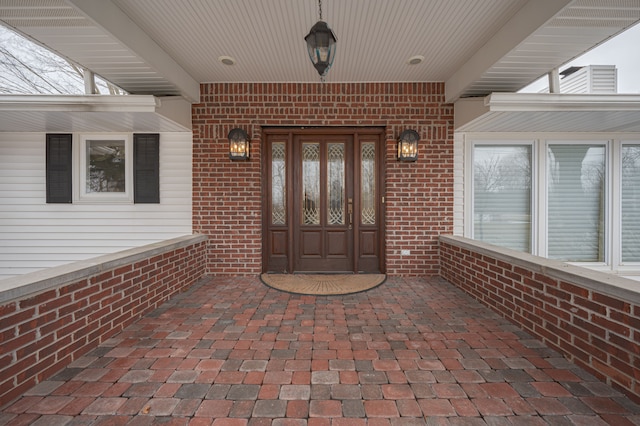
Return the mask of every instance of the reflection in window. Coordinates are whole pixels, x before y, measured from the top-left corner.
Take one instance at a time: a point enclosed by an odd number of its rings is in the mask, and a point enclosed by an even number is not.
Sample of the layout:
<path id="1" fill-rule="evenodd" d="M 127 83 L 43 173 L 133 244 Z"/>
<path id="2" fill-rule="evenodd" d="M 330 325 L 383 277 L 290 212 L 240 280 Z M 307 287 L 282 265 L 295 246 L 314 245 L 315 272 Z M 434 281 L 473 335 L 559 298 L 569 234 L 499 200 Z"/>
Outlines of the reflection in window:
<path id="1" fill-rule="evenodd" d="M 504 145 L 475 145 L 473 155 L 474 179 L 474 223 L 473 234 L 474 238 L 485 242 L 521 251 L 531 252 L 531 146 L 527 145 L 508 146 Z"/>
<path id="2" fill-rule="evenodd" d="M 286 224 L 286 163 L 285 142 L 272 143 L 271 177 L 272 211 L 272 224 L 277 225 L 282 225 Z"/>
<path id="3" fill-rule="evenodd" d="M 302 224 L 320 225 L 320 147 L 318 143 L 304 143 L 302 146 L 302 198 L 303 202 L 302 211 Z"/>
<path id="4" fill-rule="evenodd" d="M 375 143 L 363 143 L 361 150 L 361 197 L 360 201 L 361 205 L 361 222 L 365 225 L 372 225 L 376 223 L 376 218 L 375 199 L 376 195 L 375 178 Z"/>
<path id="5" fill-rule="evenodd" d="M 569 261 L 596 262 L 604 262 L 604 253 L 605 147 L 601 145 L 569 145 L 551 144 L 548 149 L 548 258 Z"/>
<path id="6" fill-rule="evenodd" d="M 623 145 L 622 150 L 622 198 L 621 202 L 622 214 L 622 262 L 640 262 L 640 145 Z"/>
<path id="7" fill-rule="evenodd" d="M 91 140 L 86 142 L 86 163 L 87 167 L 86 174 L 86 193 L 124 193 L 126 190 L 125 173 L 126 169 L 125 164 L 125 140 Z"/>
<path id="8" fill-rule="evenodd" d="M 327 181 L 328 205 L 328 224 L 345 224 L 345 151 L 344 144 L 333 143 L 327 145 L 327 173 L 328 177 Z"/>

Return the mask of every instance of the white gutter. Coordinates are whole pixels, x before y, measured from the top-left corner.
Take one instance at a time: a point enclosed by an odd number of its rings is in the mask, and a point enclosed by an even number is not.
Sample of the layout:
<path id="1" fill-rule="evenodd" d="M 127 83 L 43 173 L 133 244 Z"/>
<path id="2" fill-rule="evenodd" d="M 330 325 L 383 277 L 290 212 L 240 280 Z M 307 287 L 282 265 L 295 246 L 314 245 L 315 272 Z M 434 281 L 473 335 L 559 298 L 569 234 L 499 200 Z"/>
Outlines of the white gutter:
<path id="1" fill-rule="evenodd" d="M 494 93 L 482 98 L 466 98 L 456 101 L 454 109 L 454 131 L 469 132 L 542 131 L 566 131 L 571 132 L 580 131 L 637 131 L 640 120 L 640 95 L 630 94 L 565 94 L 543 93 Z"/>
<path id="2" fill-rule="evenodd" d="M 155 112 L 160 105 L 160 100 L 151 95 L 116 95 L 112 96 L 104 95 L 1 95 L 0 100 L 0 111 L 52 111 L 75 112 Z"/>
<path id="3" fill-rule="evenodd" d="M 156 132 L 169 131 L 192 131 L 191 103 L 179 96 L 156 97 L 152 95 L 0 95 L 0 132 L 21 132 L 64 131 L 68 132 L 87 131 L 152 131 Z"/>
<path id="4" fill-rule="evenodd" d="M 576 111 L 640 111 L 640 95 L 628 94 L 565 94 L 543 93 L 494 93 L 484 98 L 484 105 L 488 107 L 488 111 L 565 111 L 569 110 Z"/>

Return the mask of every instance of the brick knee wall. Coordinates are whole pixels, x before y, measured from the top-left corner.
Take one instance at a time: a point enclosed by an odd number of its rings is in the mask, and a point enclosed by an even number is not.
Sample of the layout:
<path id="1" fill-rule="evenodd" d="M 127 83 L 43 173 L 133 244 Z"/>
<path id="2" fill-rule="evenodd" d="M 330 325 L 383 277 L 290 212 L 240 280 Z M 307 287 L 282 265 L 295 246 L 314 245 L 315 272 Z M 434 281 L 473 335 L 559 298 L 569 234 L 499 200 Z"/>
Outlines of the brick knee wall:
<path id="1" fill-rule="evenodd" d="M 441 265 L 441 276 L 493 310 L 516 324 L 598 378 L 628 394 L 635 402 L 640 402 L 640 295 L 631 289 L 635 283 L 631 280 L 518 253 L 511 260 L 505 249 L 487 249 L 487 245 L 455 237 L 442 237 L 440 241 Z"/>
<path id="2" fill-rule="evenodd" d="M 94 348 L 202 277 L 205 269 L 206 241 L 200 242 L 168 251 L 109 270 L 32 295 L 0 305 L 0 407 L 4 406 L 33 386 L 50 377 L 84 354 Z"/>

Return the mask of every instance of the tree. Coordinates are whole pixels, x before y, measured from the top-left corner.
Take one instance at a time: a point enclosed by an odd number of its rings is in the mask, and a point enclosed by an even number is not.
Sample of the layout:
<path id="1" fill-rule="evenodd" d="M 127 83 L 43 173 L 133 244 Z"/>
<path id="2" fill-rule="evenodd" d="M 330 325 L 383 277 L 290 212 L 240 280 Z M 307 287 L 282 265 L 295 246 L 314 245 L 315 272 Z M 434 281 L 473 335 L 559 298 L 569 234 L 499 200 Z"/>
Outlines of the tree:
<path id="1" fill-rule="evenodd" d="M 72 63 L 9 29 L 0 25 L 0 94 L 85 94 L 85 88 L 84 79 L 85 69 Z M 98 93 L 119 94 L 125 94 L 122 90 L 101 79 L 96 78 L 96 86 Z"/>

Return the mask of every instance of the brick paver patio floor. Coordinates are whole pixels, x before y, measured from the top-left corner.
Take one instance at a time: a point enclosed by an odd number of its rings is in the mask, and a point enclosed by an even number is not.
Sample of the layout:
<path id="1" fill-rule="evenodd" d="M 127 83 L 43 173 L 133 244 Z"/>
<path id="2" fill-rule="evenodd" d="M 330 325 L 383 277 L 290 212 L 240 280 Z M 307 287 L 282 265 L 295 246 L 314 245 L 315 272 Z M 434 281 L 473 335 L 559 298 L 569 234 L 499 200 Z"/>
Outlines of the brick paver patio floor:
<path id="1" fill-rule="evenodd" d="M 206 278 L 77 361 L 51 379 L 44 381 L 0 412 L 1 425 L 276 425 L 511 425 L 640 425 L 640 407 L 514 326 L 489 311 L 441 279 L 391 278 L 379 288 L 355 295 L 326 297 L 292 295 L 268 289 L 256 278 Z"/>

